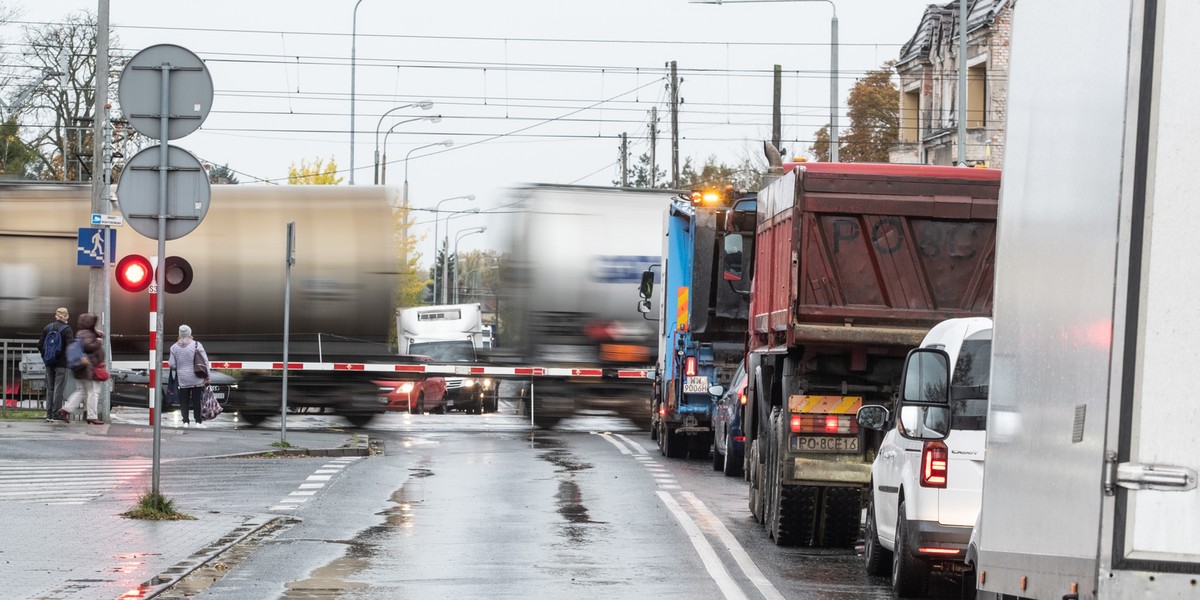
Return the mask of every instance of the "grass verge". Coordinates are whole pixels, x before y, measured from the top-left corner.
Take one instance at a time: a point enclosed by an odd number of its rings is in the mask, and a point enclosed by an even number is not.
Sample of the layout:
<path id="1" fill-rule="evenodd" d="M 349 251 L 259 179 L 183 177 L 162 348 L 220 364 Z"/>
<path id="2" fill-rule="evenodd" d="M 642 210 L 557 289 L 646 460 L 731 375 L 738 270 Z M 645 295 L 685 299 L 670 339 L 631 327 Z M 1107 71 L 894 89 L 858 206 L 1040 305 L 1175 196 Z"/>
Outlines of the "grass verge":
<path id="1" fill-rule="evenodd" d="M 121 514 L 126 518 L 146 520 L 195 520 L 195 517 L 176 511 L 171 500 L 162 495 L 147 491 L 139 498 L 138 505 L 133 509 Z"/>

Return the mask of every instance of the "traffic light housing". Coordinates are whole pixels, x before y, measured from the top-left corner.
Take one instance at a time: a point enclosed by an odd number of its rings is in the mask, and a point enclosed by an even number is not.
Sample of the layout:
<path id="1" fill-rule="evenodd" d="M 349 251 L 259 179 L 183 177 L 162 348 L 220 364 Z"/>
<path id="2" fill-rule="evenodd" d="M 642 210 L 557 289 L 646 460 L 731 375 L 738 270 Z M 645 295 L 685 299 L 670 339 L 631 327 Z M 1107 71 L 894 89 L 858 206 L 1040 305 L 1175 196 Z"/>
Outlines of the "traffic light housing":
<path id="1" fill-rule="evenodd" d="M 155 278 L 154 266 L 149 258 L 135 254 L 123 257 L 116 266 L 115 275 L 117 283 L 122 289 L 132 292 L 140 292 L 146 290 L 153 282 Z M 170 294 L 180 293 L 188 289 L 194 277 L 194 273 L 190 263 L 181 257 L 175 256 L 166 257 L 165 265 L 164 292 Z"/>
<path id="2" fill-rule="evenodd" d="M 154 268 L 146 257 L 139 255 L 128 255 L 120 259 L 116 267 L 115 276 L 117 284 L 124 290 L 132 292 L 139 292 L 145 290 L 150 284 L 154 277 Z"/>

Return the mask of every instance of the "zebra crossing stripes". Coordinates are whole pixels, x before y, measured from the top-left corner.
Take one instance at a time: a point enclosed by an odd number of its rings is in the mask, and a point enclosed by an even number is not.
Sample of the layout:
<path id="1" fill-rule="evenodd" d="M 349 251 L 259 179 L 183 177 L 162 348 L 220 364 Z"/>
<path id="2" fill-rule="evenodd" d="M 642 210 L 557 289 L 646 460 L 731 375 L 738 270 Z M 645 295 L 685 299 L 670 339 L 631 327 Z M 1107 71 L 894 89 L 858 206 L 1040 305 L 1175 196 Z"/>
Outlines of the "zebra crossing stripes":
<path id="1" fill-rule="evenodd" d="M 327 484 L 337 474 L 348 465 L 362 458 L 358 456 L 347 456 L 333 459 L 319 468 L 293 491 L 268 510 L 275 511 L 294 511 Z"/>
<path id="2" fill-rule="evenodd" d="M 0 461 L 0 503 L 7 502 L 36 503 L 52 505 L 80 505 L 142 478 L 144 473 L 151 467 L 151 461 L 144 459 L 121 459 L 117 460 L 65 460 L 33 462 L 25 461 Z"/>

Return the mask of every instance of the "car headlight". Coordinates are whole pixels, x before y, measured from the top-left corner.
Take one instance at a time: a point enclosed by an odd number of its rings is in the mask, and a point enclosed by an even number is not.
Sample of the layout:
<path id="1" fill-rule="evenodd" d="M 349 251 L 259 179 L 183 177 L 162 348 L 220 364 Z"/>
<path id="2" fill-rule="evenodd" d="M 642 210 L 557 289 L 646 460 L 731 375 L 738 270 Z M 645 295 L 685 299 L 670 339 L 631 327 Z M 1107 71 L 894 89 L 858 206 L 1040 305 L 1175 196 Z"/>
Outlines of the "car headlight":
<path id="1" fill-rule="evenodd" d="M 405 382 L 397 387 L 397 392 L 405 394 L 410 393 L 414 389 L 415 385 L 413 382 Z"/>
<path id="2" fill-rule="evenodd" d="M 492 385 L 493 381 L 489 378 L 486 378 L 482 380 L 481 384 L 484 390 L 485 389 L 490 389 Z"/>
<path id="3" fill-rule="evenodd" d="M 476 383 L 476 381 L 472 379 L 465 379 L 463 382 L 463 387 L 468 388 L 473 387 Z"/>

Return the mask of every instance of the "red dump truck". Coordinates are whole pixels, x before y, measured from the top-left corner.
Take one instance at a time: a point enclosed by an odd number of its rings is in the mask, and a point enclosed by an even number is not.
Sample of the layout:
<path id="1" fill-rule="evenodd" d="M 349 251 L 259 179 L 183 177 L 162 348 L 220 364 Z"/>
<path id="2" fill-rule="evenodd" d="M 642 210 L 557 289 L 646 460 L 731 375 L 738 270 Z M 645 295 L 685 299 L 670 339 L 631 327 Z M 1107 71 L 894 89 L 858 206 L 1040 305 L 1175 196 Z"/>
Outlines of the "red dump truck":
<path id="1" fill-rule="evenodd" d="M 746 473 L 750 483 L 750 509 L 778 545 L 850 546 L 857 538 L 863 499 L 882 432 L 859 429 L 854 416 L 863 403 L 891 406 L 905 356 L 934 324 L 951 317 L 990 316 L 1000 172 L 996 170 L 910 165 L 822 163 L 787 163 L 783 175 L 758 194 L 757 227 L 753 239 L 728 236 L 723 278 L 733 281 L 752 276 L 747 365 L 749 384 L 744 416 Z M 739 244 L 750 261 L 740 259 Z"/>

